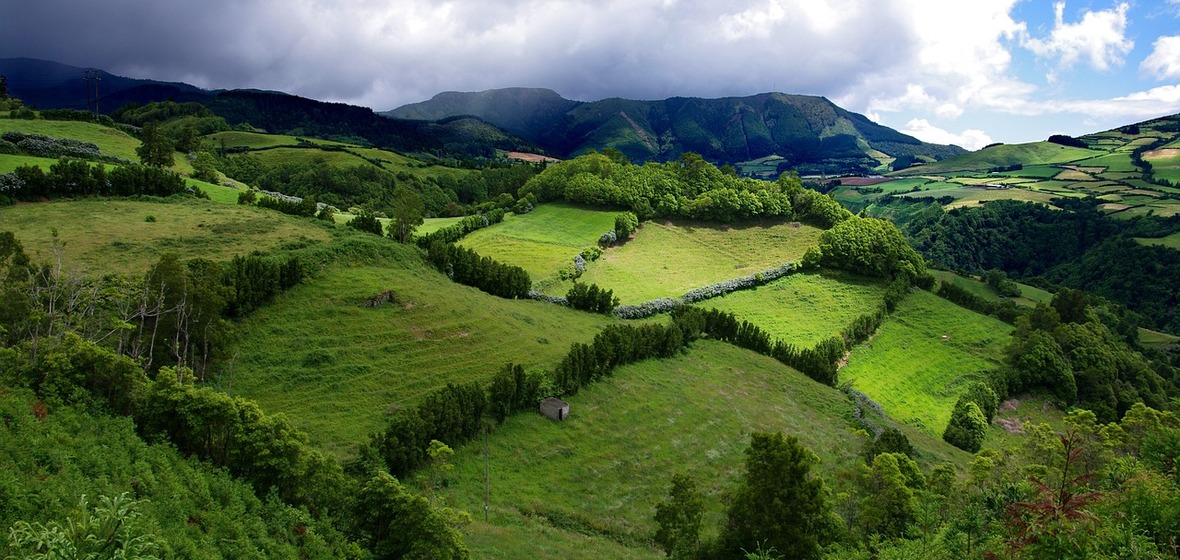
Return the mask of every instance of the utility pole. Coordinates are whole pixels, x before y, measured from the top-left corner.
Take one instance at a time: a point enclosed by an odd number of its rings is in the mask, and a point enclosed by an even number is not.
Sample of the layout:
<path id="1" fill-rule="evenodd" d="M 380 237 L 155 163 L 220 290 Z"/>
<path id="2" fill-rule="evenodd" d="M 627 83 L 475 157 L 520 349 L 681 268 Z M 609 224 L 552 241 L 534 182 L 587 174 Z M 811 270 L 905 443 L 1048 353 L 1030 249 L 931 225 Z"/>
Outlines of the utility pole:
<path id="1" fill-rule="evenodd" d="M 88 70 L 84 74 L 85 89 L 86 97 L 86 109 L 88 112 L 92 110 L 91 97 L 91 91 L 89 81 L 90 81 L 92 72 Z"/>
<path id="2" fill-rule="evenodd" d="M 99 112 L 99 82 L 101 78 L 97 70 L 86 70 L 84 73 L 84 80 L 86 84 L 87 107 L 87 111 L 91 111 L 97 116 Z M 91 103 L 92 98 L 90 84 L 91 79 L 94 81 L 93 96 L 93 107 Z"/>

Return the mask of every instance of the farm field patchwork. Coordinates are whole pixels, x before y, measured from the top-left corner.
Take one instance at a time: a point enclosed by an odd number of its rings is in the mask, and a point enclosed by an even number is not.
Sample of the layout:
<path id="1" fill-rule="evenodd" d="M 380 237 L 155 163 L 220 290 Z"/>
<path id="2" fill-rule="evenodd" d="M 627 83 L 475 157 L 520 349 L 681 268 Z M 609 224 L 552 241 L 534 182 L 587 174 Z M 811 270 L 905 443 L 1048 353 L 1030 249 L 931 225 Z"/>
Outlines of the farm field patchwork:
<path id="1" fill-rule="evenodd" d="M 614 228 L 614 220 L 617 212 L 594 210 L 562 204 L 542 204 L 527 214 L 507 216 L 503 222 L 471 233 L 462 239 L 458 244 L 496 260 L 520 266 L 528 272 L 534 284 L 556 275 L 559 268 L 573 265 L 573 258 L 588 246 L 594 246 L 601 235 Z"/>

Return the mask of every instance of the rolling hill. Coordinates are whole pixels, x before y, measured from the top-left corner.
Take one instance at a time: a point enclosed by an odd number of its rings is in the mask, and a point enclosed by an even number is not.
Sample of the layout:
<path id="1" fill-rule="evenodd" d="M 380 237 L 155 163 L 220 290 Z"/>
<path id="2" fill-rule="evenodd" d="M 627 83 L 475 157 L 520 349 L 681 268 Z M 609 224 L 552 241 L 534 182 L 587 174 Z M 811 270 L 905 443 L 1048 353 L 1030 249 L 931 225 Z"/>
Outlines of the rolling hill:
<path id="1" fill-rule="evenodd" d="M 425 102 L 407 105 L 381 114 L 397 118 L 435 120 L 461 115 L 473 115 L 539 145 L 554 156 L 565 157 L 603 148 L 616 148 L 635 161 L 674 159 L 684 152 L 695 152 L 714 162 L 737 163 L 773 156 L 783 157 L 780 167 L 830 172 L 863 172 L 878 168 L 899 156 L 924 156 L 934 161 L 964 153 L 961 148 L 924 143 L 910 136 L 876 124 L 861 115 L 844 110 L 823 97 L 769 93 L 751 96 L 714 99 L 678 97 L 655 101 L 612 99 L 590 102 L 571 101 L 547 89 L 509 88 L 472 93 L 444 92 Z"/>

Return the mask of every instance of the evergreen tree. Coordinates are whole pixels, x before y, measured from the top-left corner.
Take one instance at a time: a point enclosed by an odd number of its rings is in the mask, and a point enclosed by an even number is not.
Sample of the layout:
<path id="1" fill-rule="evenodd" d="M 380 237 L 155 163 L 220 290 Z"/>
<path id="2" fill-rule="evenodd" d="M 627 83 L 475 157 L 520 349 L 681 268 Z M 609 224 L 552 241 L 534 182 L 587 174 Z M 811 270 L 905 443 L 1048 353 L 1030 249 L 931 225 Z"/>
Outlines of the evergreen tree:
<path id="1" fill-rule="evenodd" d="M 666 500 L 660 502 L 656 507 L 655 520 L 658 526 L 654 539 L 670 558 L 694 558 L 699 540 L 699 535 L 704 506 L 703 499 L 694 480 L 683 474 L 675 474 L 672 479 L 672 484 Z"/>
<path id="2" fill-rule="evenodd" d="M 724 545 L 731 554 L 738 555 L 744 550 L 771 549 L 785 560 L 818 558 L 821 547 L 831 534 L 831 509 L 826 500 L 823 480 L 811 470 L 818 462 L 816 455 L 799 443 L 797 438 L 779 433 L 753 433 L 746 454 L 745 476 L 731 503 L 723 536 Z"/>
<path id="3" fill-rule="evenodd" d="M 148 166 L 164 168 L 172 166 L 174 162 L 173 157 L 173 145 L 159 129 L 155 122 L 148 122 L 141 130 L 140 136 L 142 144 L 136 148 L 136 152 L 142 162 Z"/>

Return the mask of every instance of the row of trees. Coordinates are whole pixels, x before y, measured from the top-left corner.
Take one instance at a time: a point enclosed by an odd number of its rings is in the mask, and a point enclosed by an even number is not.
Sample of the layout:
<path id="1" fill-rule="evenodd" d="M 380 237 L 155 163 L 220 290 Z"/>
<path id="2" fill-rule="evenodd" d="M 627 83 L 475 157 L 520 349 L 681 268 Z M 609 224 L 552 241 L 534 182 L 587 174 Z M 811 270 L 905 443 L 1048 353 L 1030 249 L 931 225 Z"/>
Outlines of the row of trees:
<path id="1" fill-rule="evenodd" d="M 48 172 L 37 166 L 21 166 L 12 172 L 0 175 L 0 197 L 29 201 L 67 197 L 104 196 L 132 196 L 143 195 L 164 197 L 187 192 L 187 187 L 183 179 L 171 171 L 135 164 L 120 165 L 109 170 L 103 165 L 92 165 L 88 162 L 63 158 L 51 166 Z"/>
<path id="2" fill-rule="evenodd" d="M 456 282 L 477 288 L 489 294 L 510 299 L 522 299 L 527 297 L 531 288 L 531 281 L 526 271 L 520 267 L 497 262 L 489 257 L 482 257 L 473 250 L 450 243 L 435 241 L 428 248 L 427 259 L 430 264 Z"/>

